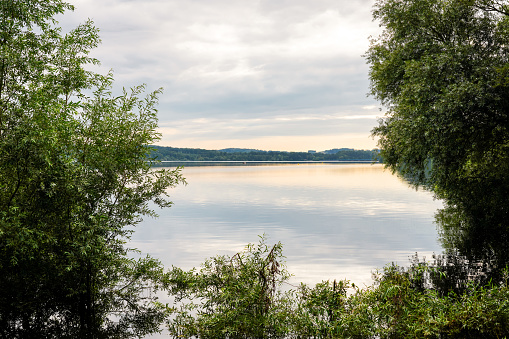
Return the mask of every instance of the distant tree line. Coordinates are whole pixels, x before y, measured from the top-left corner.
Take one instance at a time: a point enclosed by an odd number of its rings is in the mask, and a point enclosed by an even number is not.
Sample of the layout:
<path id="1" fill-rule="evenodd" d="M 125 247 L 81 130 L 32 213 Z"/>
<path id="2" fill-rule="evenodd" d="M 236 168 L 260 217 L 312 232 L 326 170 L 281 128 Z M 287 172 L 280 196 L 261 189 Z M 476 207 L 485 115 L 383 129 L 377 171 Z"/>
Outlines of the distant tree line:
<path id="1" fill-rule="evenodd" d="M 344 149 L 330 150 L 337 152 L 333 153 L 328 151 L 321 153 L 299 152 L 266 151 L 243 149 L 212 150 L 188 148 L 180 148 L 157 146 L 153 146 L 153 152 L 149 155 L 161 161 L 336 161 L 368 161 L 377 160 L 378 154 L 378 150 L 364 150 Z"/>

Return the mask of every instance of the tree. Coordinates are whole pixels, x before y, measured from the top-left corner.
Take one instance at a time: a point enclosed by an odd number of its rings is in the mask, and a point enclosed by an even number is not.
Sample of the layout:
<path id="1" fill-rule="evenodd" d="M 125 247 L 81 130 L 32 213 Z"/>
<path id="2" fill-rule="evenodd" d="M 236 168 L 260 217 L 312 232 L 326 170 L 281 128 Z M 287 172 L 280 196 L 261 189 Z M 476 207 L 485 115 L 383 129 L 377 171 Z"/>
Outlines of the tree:
<path id="1" fill-rule="evenodd" d="M 501 235 L 507 234 L 509 212 L 506 201 L 509 190 L 509 6 L 504 2 L 490 0 L 378 0 L 373 10 L 374 18 L 379 20 L 384 32 L 373 41 L 366 55 L 370 68 L 371 94 L 387 107 L 387 115 L 372 132 L 378 138 L 382 157 L 389 168 L 400 173 L 417 185 L 421 185 L 431 190 L 449 206 L 463 210 L 464 227 L 489 230 Z"/>
<path id="2" fill-rule="evenodd" d="M 162 265 L 151 257 L 134 259 L 126 243 L 135 225 L 139 223 L 143 215 L 155 216 L 149 205 L 150 200 L 160 207 L 171 206 L 167 199 L 167 188 L 183 181 L 178 170 L 152 170 L 148 145 L 158 140 L 156 103 L 160 89 L 142 98 L 144 87 L 140 86 L 115 97 L 111 91 L 113 80 L 111 73 L 104 76 L 85 70 L 86 65 L 99 63 L 88 54 L 99 43 L 98 30 L 88 22 L 63 35 L 52 17 L 74 7 L 60 0 L 0 1 L 0 289 L 5 292 L 0 296 L 0 338 L 69 338 L 138 337 L 157 331 L 167 311 L 165 306 L 157 302 L 156 292 L 163 274 Z"/>
<path id="3" fill-rule="evenodd" d="M 169 320 L 168 325 L 171 335 L 183 338 L 286 338 L 289 330 L 289 320 L 292 316 L 290 295 L 281 291 L 281 286 L 290 277 L 282 261 L 282 244 L 278 243 L 271 247 L 266 244 L 266 238 L 262 236 L 258 245 L 249 244 L 245 250 L 232 256 L 217 256 L 206 261 L 198 273 L 195 268 L 187 272 L 175 267 L 168 274 L 169 291 L 180 305 L 173 310 L 173 316 Z"/>

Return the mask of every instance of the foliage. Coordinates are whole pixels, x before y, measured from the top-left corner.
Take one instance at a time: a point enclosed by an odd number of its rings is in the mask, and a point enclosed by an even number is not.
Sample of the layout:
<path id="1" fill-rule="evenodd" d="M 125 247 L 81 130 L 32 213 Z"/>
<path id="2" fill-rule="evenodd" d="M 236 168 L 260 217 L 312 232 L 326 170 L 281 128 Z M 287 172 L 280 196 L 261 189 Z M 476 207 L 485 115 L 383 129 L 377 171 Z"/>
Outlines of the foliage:
<path id="1" fill-rule="evenodd" d="M 142 98 L 143 86 L 124 92 L 119 96 L 111 95 L 112 75 L 101 76 L 86 70 L 85 66 L 99 63 L 88 54 L 99 42 L 97 30 L 89 21 L 64 35 L 52 17 L 74 7 L 60 0 L 37 1 L 0 1 L 0 32 L 0 287 L 4 292 L 0 297 L 0 336 L 11 338 L 58 338 L 139 337 L 157 330 L 166 312 L 164 305 L 159 304 L 155 295 L 163 272 L 159 261 L 148 257 L 135 260 L 128 255 L 131 251 L 125 244 L 142 215 L 154 215 L 148 204 L 151 200 L 161 207 L 170 206 L 165 189 L 182 181 L 178 171 L 153 171 L 146 146 L 158 140 L 156 109 L 158 90 Z"/>
<path id="2" fill-rule="evenodd" d="M 353 293 L 347 294 L 344 288 L 349 286 L 346 281 L 336 285 L 326 282 L 318 284 L 313 289 L 305 288 L 306 293 L 298 295 L 299 306 L 296 310 L 297 316 L 293 321 L 293 332 L 291 337 L 302 338 L 477 338 L 503 338 L 509 334 L 509 312 L 507 276 L 501 283 L 484 286 L 471 281 L 467 282 L 461 294 L 452 292 L 441 295 L 434 284 L 448 278 L 442 274 L 434 275 L 440 272 L 440 267 L 423 263 L 405 269 L 394 265 L 388 265 L 380 272 L 374 274 L 375 284 L 364 289 L 356 288 Z"/>
<path id="3" fill-rule="evenodd" d="M 217 256 L 207 260 L 198 272 L 195 268 L 187 272 L 175 267 L 168 275 L 169 291 L 180 305 L 173 310 L 173 317 L 168 323 L 171 334 L 178 337 L 223 338 L 283 338 L 287 333 L 287 320 L 291 316 L 288 295 L 281 290 L 282 284 L 288 280 L 289 276 L 282 261 L 282 245 L 278 243 L 271 247 L 266 244 L 266 240 L 263 236 L 257 245 L 249 244 L 245 250 L 232 256 Z"/>
<path id="4" fill-rule="evenodd" d="M 343 280 L 338 282 L 323 281 L 317 284 L 312 288 L 303 284 L 297 289 L 293 291 L 294 299 L 294 317 L 289 327 L 291 329 L 289 337 L 298 338 L 369 338 L 375 331 L 373 313 L 370 308 L 369 304 L 364 302 L 364 295 L 365 291 L 359 290 L 355 285 Z M 353 288 L 353 293 L 347 293 Z"/>
<path id="5" fill-rule="evenodd" d="M 505 201 L 509 188 L 509 83 L 507 79 L 509 60 L 509 21 L 506 4 L 491 0 L 378 0 L 373 13 L 384 28 L 383 34 L 373 41 L 366 55 L 370 67 L 371 93 L 387 107 L 387 115 L 373 131 L 373 135 L 379 137 L 382 157 L 389 168 L 434 191 L 438 197 L 445 198 L 448 205 L 464 209 L 471 227 L 477 228 L 490 227 L 507 229 L 507 211 Z"/>
<path id="6" fill-rule="evenodd" d="M 361 289 L 347 281 L 324 281 L 312 287 L 302 284 L 282 293 L 281 288 L 289 276 L 285 269 L 275 268 L 282 257 L 280 242 L 273 247 L 267 246 L 263 237 L 257 246 L 249 245 L 246 250 L 233 256 L 219 256 L 207 260 L 199 271 L 195 269 L 188 271 L 175 268 L 167 274 L 167 282 L 171 296 L 175 295 L 178 306 L 174 308 L 168 324 L 171 334 L 176 337 L 187 338 L 398 338 L 501 338 L 509 336 L 509 277 L 507 269 L 499 281 L 486 282 L 480 277 L 467 277 L 475 271 L 464 272 L 454 271 L 462 259 L 458 257 L 437 257 L 433 263 L 418 260 L 415 256 L 407 269 L 390 264 L 373 274 L 374 284 Z"/>
<path id="7" fill-rule="evenodd" d="M 371 304 L 377 320 L 377 335 L 383 338 L 477 338 L 500 338 L 508 335 L 509 331 L 507 324 L 509 313 L 509 305 L 506 300 L 509 290 L 506 280 L 498 284 L 487 286 L 476 284 L 473 280 L 466 283 L 463 293 L 459 295 L 453 292 L 441 296 L 432 284 L 424 289 L 419 288 L 423 280 L 423 276 L 436 273 L 437 267 L 421 264 L 405 270 L 394 265 L 388 266 L 379 274 L 375 276 L 375 287 L 366 294 L 366 301 Z M 448 279 L 443 275 L 434 278 L 435 282 L 439 279 Z"/>

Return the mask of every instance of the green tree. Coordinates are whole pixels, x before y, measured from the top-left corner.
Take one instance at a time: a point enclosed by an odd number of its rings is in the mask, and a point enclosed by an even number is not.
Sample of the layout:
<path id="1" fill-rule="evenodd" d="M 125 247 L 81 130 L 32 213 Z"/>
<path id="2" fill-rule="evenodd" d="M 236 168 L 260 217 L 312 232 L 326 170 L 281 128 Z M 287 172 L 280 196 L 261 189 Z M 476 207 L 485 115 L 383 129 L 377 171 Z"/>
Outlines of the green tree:
<path id="1" fill-rule="evenodd" d="M 387 109 L 387 115 L 372 132 L 378 138 L 382 156 L 386 165 L 416 183 L 432 190 L 450 206 L 461 208 L 470 227 L 498 229 L 500 234 L 507 232 L 509 212 L 505 201 L 509 192 L 509 31 L 508 5 L 504 2 L 489 0 L 378 0 L 372 13 L 384 29 L 382 34 L 373 41 L 366 55 L 370 68 L 371 92 Z"/>
<path id="2" fill-rule="evenodd" d="M 258 245 L 249 244 L 245 250 L 232 256 L 217 256 L 207 260 L 198 272 L 195 268 L 187 272 L 175 267 L 168 275 L 169 293 L 174 295 L 178 304 L 168 322 L 170 333 L 175 336 L 185 338 L 197 337 L 202 338 L 283 338 L 288 335 L 290 320 L 292 316 L 290 295 L 281 290 L 282 284 L 290 278 L 282 261 L 282 244 L 278 243 L 271 247 L 265 243 L 266 239 L 262 237 Z"/>
<path id="3" fill-rule="evenodd" d="M 133 229 L 143 215 L 155 215 L 148 204 L 152 201 L 160 207 L 170 206 L 166 189 L 182 181 L 179 171 L 160 170 L 152 172 L 148 145 L 158 140 L 156 108 L 158 91 L 143 97 L 143 86 L 124 92 L 119 96 L 111 95 L 112 75 L 100 76 L 84 69 L 87 65 L 99 63 L 88 54 L 99 42 L 98 31 L 90 21 L 63 35 L 53 16 L 74 8 L 61 0 L 13 1 L 1 0 L 0 9 L 0 289 L 4 292 L 0 297 L 0 338 L 69 338 L 138 337 L 157 331 L 166 313 L 166 307 L 157 302 L 156 294 L 163 272 L 160 262 L 149 257 L 134 260 L 126 243 Z"/>
<path id="4" fill-rule="evenodd" d="M 345 280 L 335 281 L 323 281 L 312 287 L 302 284 L 294 293 L 295 304 L 293 312 L 294 316 L 291 322 L 291 338 L 371 338 L 376 336 L 374 315 L 372 311 L 372 304 L 366 302 L 369 290 L 362 290 Z"/>

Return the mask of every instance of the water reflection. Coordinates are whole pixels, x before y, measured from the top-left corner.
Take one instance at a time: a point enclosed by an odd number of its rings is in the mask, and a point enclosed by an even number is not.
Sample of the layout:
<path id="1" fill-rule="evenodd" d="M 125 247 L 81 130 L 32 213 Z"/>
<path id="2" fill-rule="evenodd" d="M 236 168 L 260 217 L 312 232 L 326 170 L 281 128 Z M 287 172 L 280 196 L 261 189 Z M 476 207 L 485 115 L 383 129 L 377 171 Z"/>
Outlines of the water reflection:
<path id="1" fill-rule="evenodd" d="M 392 261 L 407 265 L 409 256 L 416 252 L 429 258 L 433 252 L 441 252 L 433 222 L 434 213 L 441 205 L 430 193 L 413 189 L 379 165 L 310 165 L 214 167 L 190 167 L 183 170 L 189 184 L 171 191 L 170 195 L 175 204 L 172 208 L 160 212 L 160 219 L 146 219 L 137 229 L 132 240 L 134 246 L 161 259 L 166 266 L 174 265 L 187 269 L 198 266 L 205 258 L 219 254 L 234 254 L 250 242 L 258 242 L 258 235 L 266 233 L 273 242 L 279 241 L 283 243 L 289 271 L 295 275 L 292 281 L 312 284 L 327 279 L 349 279 L 358 284 L 371 283 L 371 271 Z"/>
<path id="2" fill-rule="evenodd" d="M 436 214 L 436 221 L 439 233 L 439 239 L 444 249 L 444 254 L 441 265 L 447 264 L 450 271 L 448 275 L 449 284 L 456 285 L 460 292 L 467 280 L 473 280 L 481 284 L 500 281 L 503 269 L 509 264 L 509 241 L 506 227 L 504 227 L 504 220 L 495 218 L 496 211 L 488 211 L 486 206 L 481 204 L 474 210 L 447 203 L 445 207 Z M 477 209 L 484 209 L 484 213 L 478 213 Z"/>

